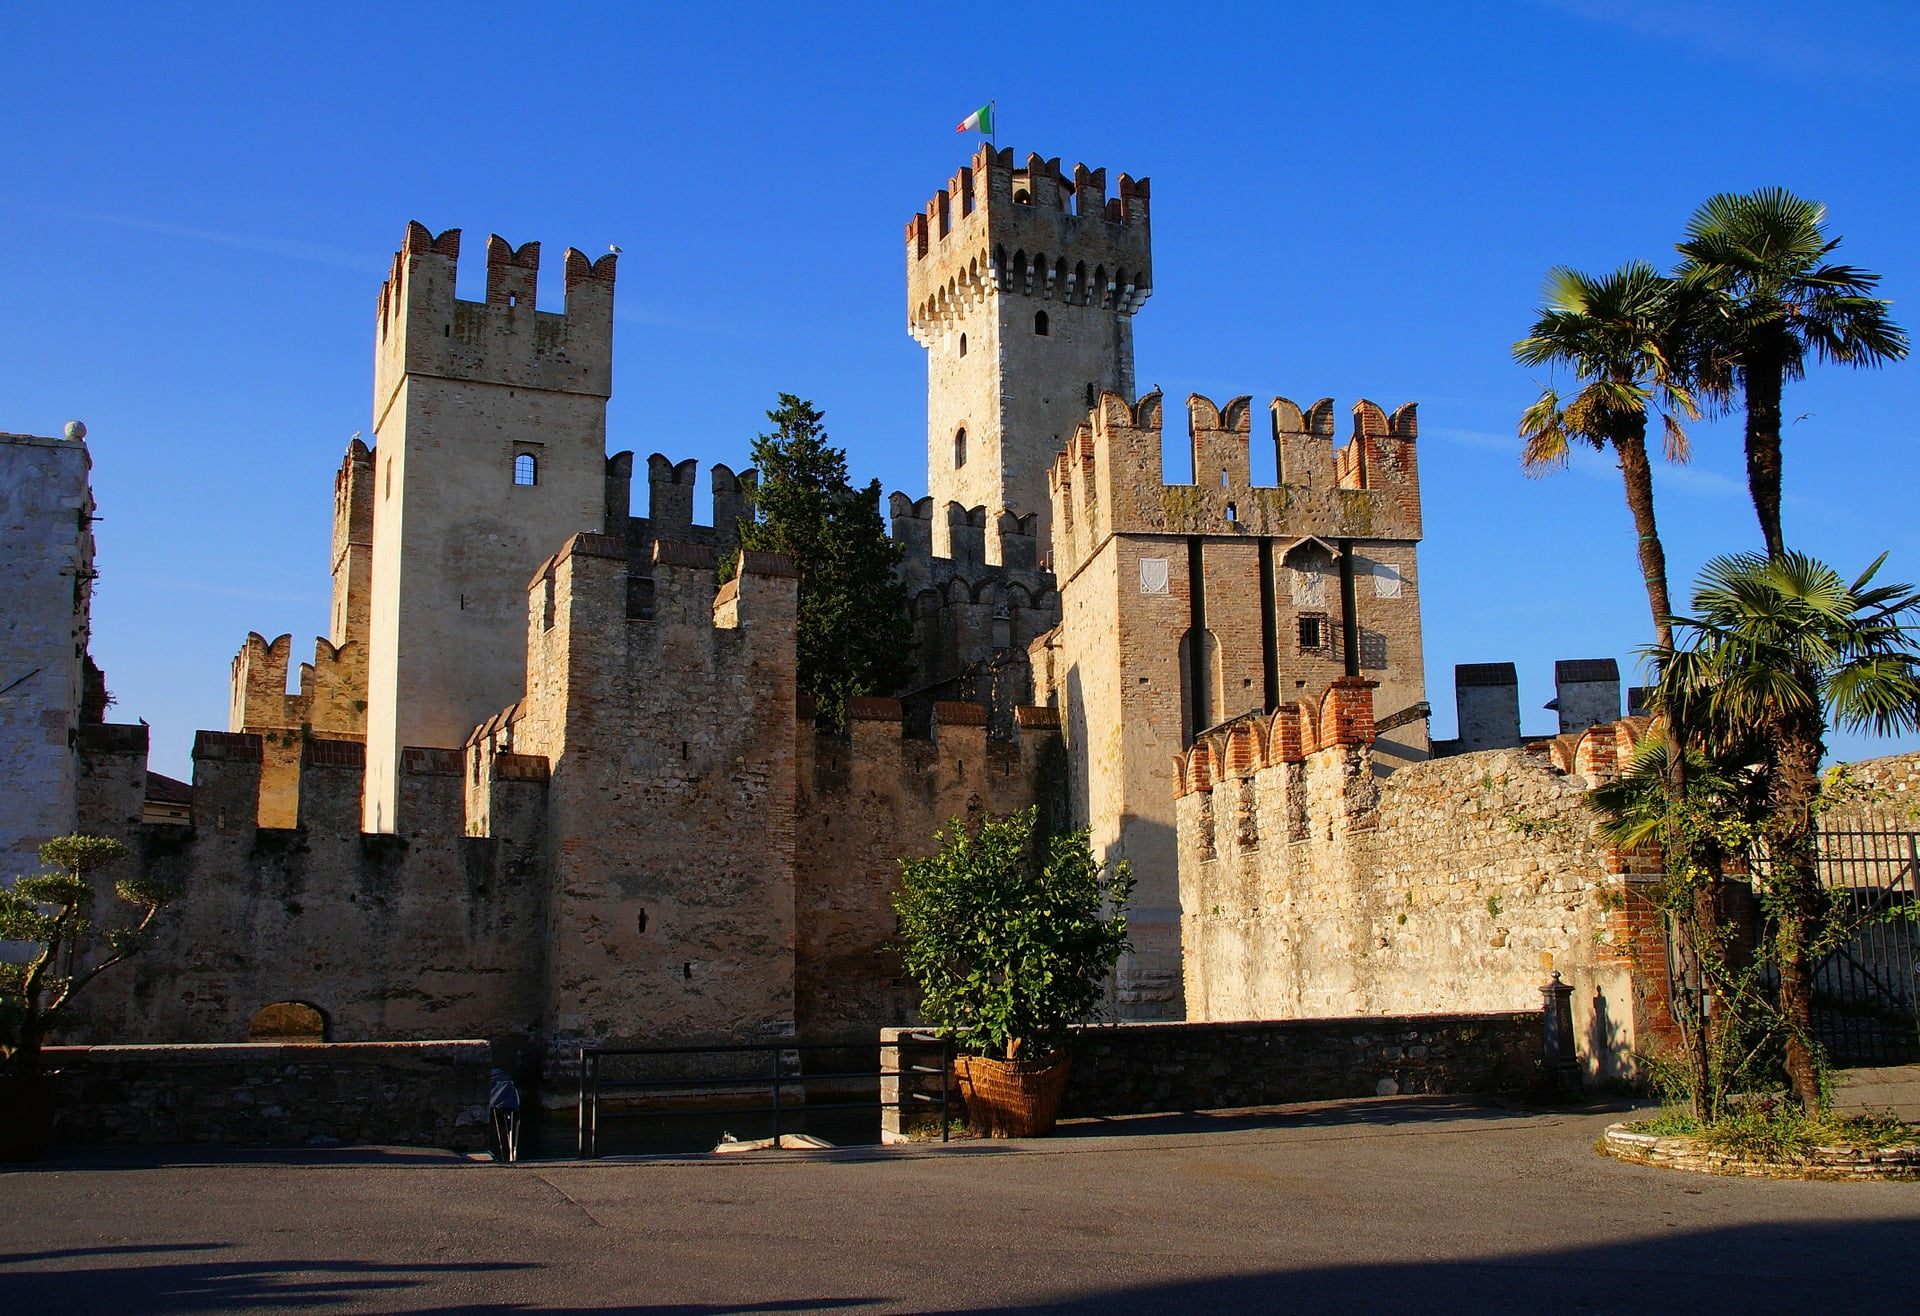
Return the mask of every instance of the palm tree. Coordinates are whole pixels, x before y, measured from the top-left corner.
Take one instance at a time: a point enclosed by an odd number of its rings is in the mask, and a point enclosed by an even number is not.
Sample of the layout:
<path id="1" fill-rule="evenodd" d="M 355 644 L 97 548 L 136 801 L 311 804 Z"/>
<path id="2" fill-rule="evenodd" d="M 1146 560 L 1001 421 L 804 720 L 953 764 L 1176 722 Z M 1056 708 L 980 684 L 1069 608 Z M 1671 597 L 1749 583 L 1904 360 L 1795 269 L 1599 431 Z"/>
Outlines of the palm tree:
<path id="1" fill-rule="evenodd" d="M 1684 462 L 1688 444 L 1675 412 L 1697 417 L 1697 409 L 1675 366 L 1681 322 L 1677 285 L 1645 262 L 1634 261 L 1598 278 L 1561 266 L 1550 271 L 1543 289 L 1544 304 L 1529 336 L 1513 346 L 1513 357 L 1523 365 L 1565 366 L 1586 383 L 1566 404 L 1550 384 L 1520 418 L 1523 467 L 1532 475 L 1563 468 L 1575 442 L 1616 453 L 1639 540 L 1639 558 L 1660 651 L 1671 650 L 1672 636 L 1665 559 L 1655 520 L 1651 471 L 1646 445 L 1650 406 L 1662 414 L 1667 459 Z"/>
<path id="2" fill-rule="evenodd" d="M 1745 446 L 1750 490 L 1769 557 L 1785 553 L 1781 524 L 1781 395 L 1784 381 L 1803 378 L 1808 356 L 1866 368 L 1905 357 L 1908 336 L 1888 317 L 1889 302 L 1870 296 L 1881 276 L 1853 266 L 1826 263 L 1841 239 L 1825 237 L 1825 207 L 1778 187 L 1710 197 L 1688 221 L 1688 240 L 1676 245 L 1684 259 L 1677 273 L 1684 286 L 1705 296 L 1702 349 L 1695 363 L 1703 391 L 1728 399 L 1737 388 L 1745 403 Z"/>
<path id="3" fill-rule="evenodd" d="M 1872 585 L 1885 555 L 1850 585 L 1823 563 L 1791 550 L 1771 558 L 1752 553 L 1720 557 L 1706 564 L 1692 600 L 1695 617 L 1675 619 L 1688 638 L 1663 672 L 1660 696 L 1691 705 L 1686 721 L 1699 751 L 1719 763 L 1745 759 L 1761 798 L 1759 832 L 1764 845 L 1765 900 L 1773 919 L 1770 952 L 1779 978 L 1779 1008 L 1786 1033 L 1786 1067 L 1793 1092 L 1811 1113 L 1819 1107 L 1818 1079 L 1811 1034 L 1811 986 L 1832 912 L 1816 866 L 1825 731 L 1830 725 L 1885 734 L 1920 728 L 1920 654 L 1911 646 L 1909 629 L 1920 624 L 1920 595 L 1907 585 Z"/>

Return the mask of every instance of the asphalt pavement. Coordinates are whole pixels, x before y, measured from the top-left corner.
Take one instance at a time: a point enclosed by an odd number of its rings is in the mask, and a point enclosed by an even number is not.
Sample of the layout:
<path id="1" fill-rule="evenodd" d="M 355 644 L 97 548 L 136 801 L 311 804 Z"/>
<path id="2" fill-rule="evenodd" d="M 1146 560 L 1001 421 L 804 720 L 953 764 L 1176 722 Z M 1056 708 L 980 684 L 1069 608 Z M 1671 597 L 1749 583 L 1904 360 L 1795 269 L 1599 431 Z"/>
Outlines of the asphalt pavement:
<path id="1" fill-rule="evenodd" d="M 1077 1124 L 1053 1139 L 807 1153 L 769 1152 L 628 1162 L 491 1164 L 439 1153 L 359 1150 L 282 1154 L 88 1149 L 0 1175 L 0 1312 L 631 1311 L 693 1316 L 725 1312 L 1626 1312 L 1912 1311 L 1920 1308 L 1920 1183 L 1814 1183 L 1718 1178 L 1623 1165 L 1596 1155 L 1592 1145 L 1618 1110 L 1527 1111 L 1452 1099 L 1411 1098 Z"/>

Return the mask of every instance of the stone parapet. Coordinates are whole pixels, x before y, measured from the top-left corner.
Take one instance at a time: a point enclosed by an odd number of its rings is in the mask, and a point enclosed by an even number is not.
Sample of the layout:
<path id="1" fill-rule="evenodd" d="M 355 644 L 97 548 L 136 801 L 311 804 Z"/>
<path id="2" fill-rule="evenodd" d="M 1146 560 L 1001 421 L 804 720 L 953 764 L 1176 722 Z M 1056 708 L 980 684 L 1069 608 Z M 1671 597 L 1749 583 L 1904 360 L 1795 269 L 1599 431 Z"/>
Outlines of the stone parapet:
<path id="1" fill-rule="evenodd" d="M 44 1053 L 49 1066 L 60 1070 L 60 1106 L 55 1140 L 71 1143 L 286 1145 L 399 1144 L 477 1151 L 487 1147 L 490 1047 L 484 1040 L 405 1042 L 50 1047 Z"/>

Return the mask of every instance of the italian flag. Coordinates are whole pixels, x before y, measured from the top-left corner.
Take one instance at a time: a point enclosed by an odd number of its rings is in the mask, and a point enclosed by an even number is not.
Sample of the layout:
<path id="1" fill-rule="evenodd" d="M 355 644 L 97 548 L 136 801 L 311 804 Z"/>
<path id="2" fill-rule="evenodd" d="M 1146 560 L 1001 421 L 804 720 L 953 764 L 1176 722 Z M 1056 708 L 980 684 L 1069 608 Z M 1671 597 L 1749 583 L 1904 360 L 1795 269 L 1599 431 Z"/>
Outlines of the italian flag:
<path id="1" fill-rule="evenodd" d="M 978 131 L 989 135 L 993 134 L 993 103 L 989 102 L 972 113 L 957 126 L 956 132 Z"/>

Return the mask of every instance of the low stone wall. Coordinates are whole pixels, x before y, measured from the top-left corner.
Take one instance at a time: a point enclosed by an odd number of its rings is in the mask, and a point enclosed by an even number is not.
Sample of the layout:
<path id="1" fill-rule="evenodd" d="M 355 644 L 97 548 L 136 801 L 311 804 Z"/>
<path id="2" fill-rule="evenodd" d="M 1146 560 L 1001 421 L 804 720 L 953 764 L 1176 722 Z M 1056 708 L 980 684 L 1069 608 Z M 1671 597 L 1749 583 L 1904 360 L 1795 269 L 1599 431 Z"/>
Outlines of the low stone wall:
<path id="1" fill-rule="evenodd" d="M 1232 1108 L 1388 1095 L 1480 1093 L 1536 1087 L 1546 1082 L 1544 1024 L 1540 1013 L 1498 1013 L 1202 1023 L 1139 1023 L 1074 1029 L 1072 1069 L 1061 1113 L 1064 1118 Z M 938 1044 L 916 1029 L 882 1030 L 882 1068 L 918 1067 L 922 1072 L 906 1081 L 890 1079 L 883 1082 L 883 1101 L 898 1102 L 903 1088 L 938 1100 Z M 882 1126 L 891 1140 L 915 1125 L 914 1115 L 885 1109 Z M 951 1096 L 957 1118 L 961 1105 L 956 1091 Z"/>
<path id="2" fill-rule="evenodd" d="M 1165 1111 L 1216 1109 L 1386 1095 L 1490 1092 L 1538 1085 L 1544 1073 L 1544 1027 L 1538 1013 L 1491 1014 L 1172 1024 L 1133 1024 L 1077 1030 L 1062 1117 L 1105 1116 Z"/>
<path id="3" fill-rule="evenodd" d="M 1606 1154 L 1627 1163 L 1737 1177 L 1794 1178 L 1817 1180 L 1920 1179 L 1920 1146 L 1867 1149 L 1840 1147 L 1818 1147 L 1803 1161 L 1752 1161 L 1706 1148 L 1690 1137 L 1662 1136 L 1635 1131 L 1623 1123 L 1608 1126 L 1601 1143 Z"/>
<path id="4" fill-rule="evenodd" d="M 464 1152 L 487 1146 L 490 1048 L 484 1040 L 381 1043 L 146 1045 L 47 1048 L 47 1062 L 62 1073 L 57 1143 L 207 1143 L 285 1145 L 356 1143 L 438 1146 Z"/>

